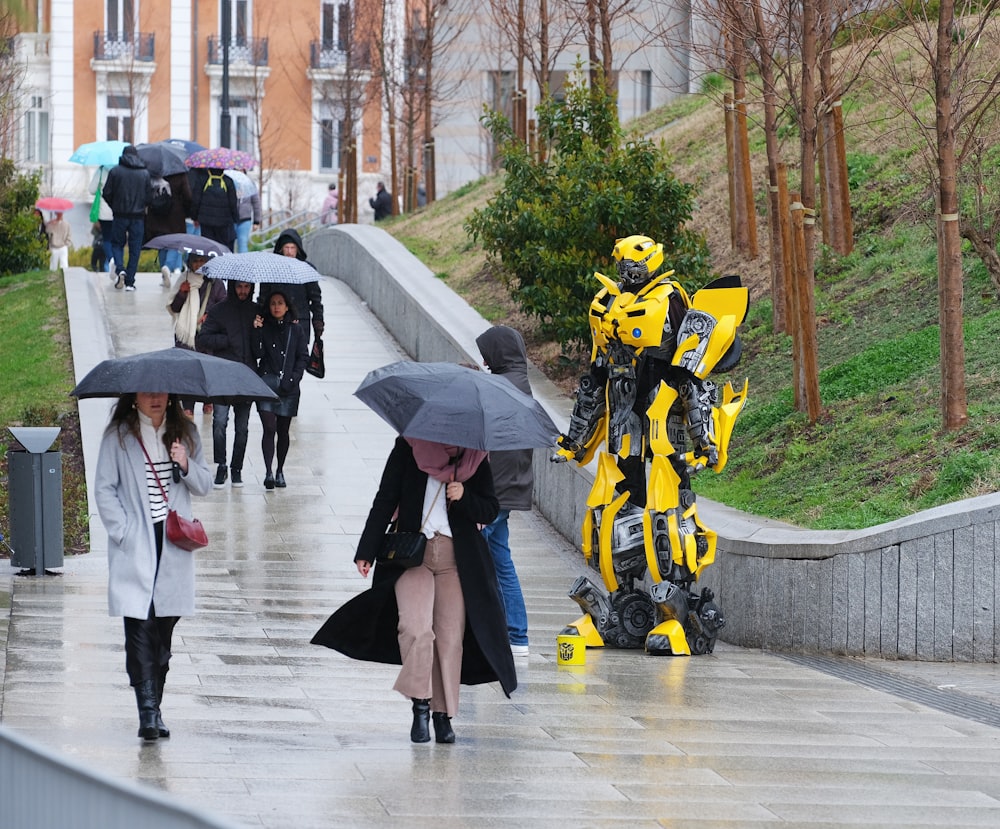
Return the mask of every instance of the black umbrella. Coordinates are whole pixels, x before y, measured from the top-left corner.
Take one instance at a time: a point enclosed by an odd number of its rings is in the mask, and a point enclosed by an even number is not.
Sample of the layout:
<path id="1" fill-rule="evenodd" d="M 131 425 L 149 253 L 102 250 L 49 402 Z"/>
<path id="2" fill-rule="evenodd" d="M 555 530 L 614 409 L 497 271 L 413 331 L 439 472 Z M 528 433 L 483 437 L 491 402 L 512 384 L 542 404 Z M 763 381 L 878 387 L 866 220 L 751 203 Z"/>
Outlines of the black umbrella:
<path id="1" fill-rule="evenodd" d="M 184 149 L 165 142 L 156 142 L 156 143 L 136 145 L 136 149 L 140 157 L 146 165 L 152 175 L 163 177 L 187 172 L 187 167 L 185 163 L 186 154 Z"/>
<path id="2" fill-rule="evenodd" d="M 420 363 L 403 361 L 391 364 L 370 372 L 355 391 L 355 395 L 404 436 L 488 451 L 554 446 L 559 431 L 541 405 L 504 378 L 451 363 Z"/>
<path id="3" fill-rule="evenodd" d="M 209 238 L 194 234 L 182 233 L 172 233 L 153 237 L 142 246 L 146 249 L 160 249 L 181 251 L 189 254 L 193 253 L 200 256 L 213 257 L 232 253 L 230 249 L 224 245 Z"/>
<path id="4" fill-rule="evenodd" d="M 69 394 L 79 398 L 116 397 L 126 393 L 149 392 L 164 392 L 195 400 L 229 405 L 234 403 L 277 399 L 277 395 L 245 364 L 181 348 L 171 348 L 103 361 L 93 368 Z"/>

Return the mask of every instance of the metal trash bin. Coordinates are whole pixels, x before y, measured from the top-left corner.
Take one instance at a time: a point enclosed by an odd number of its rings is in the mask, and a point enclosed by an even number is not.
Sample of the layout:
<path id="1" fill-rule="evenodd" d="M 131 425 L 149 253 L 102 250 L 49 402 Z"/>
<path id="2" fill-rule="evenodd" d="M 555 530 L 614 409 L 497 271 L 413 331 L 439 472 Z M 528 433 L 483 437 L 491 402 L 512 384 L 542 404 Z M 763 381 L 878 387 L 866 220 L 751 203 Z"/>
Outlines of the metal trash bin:
<path id="1" fill-rule="evenodd" d="M 10 547 L 12 551 L 11 566 L 34 570 L 36 575 L 44 575 L 47 568 L 62 567 L 64 559 L 62 482 L 61 452 L 49 450 L 61 431 L 58 427 L 9 427 L 9 431 L 24 449 L 8 449 Z"/>

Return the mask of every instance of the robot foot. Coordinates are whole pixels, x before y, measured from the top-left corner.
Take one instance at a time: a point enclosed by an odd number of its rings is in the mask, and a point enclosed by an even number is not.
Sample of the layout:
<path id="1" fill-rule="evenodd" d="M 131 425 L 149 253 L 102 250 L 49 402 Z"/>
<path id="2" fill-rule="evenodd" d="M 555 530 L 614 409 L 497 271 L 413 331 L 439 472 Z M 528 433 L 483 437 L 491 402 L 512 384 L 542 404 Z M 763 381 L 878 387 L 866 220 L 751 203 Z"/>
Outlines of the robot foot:
<path id="1" fill-rule="evenodd" d="M 657 625 L 646 638 L 645 647 L 650 654 L 698 655 L 712 653 L 719 631 L 726 624 L 721 609 L 713 602 L 714 594 L 707 587 L 698 595 L 669 582 L 659 582 L 651 590 L 651 596 L 665 621 Z"/>
<path id="2" fill-rule="evenodd" d="M 605 646 L 627 649 L 643 648 L 647 634 L 655 623 L 655 608 L 648 595 L 635 591 L 619 590 L 609 596 L 585 577 L 579 577 L 569 594 L 587 614 L 602 642 Z"/>

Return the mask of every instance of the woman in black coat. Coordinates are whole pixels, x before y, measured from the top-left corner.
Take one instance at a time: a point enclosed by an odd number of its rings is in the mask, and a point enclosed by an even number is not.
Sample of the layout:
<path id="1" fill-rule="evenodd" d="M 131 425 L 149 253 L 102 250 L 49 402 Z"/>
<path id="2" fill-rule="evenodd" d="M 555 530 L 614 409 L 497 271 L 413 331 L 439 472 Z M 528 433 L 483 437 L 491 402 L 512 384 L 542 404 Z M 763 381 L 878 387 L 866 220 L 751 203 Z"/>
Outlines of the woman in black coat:
<path id="1" fill-rule="evenodd" d="M 308 363 L 307 336 L 302 326 L 298 324 L 293 307 L 283 291 L 275 290 L 270 294 L 267 307 L 254 318 L 251 349 L 258 366 L 258 373 L 271 390 L 279 395 L 278 401 L 259 401 L 257 405 L 263 431 L 261 444 L 266 473 L 264 483 L 267 490 L 287 487 L 282 468 L 289 449 L 291 420 L 297 415 L 300 392 L 300 383 Z M 277 473 L 271 475 L 276 447 L 277 449 Z"/>
<path id="2" fill-rule="evenodd" d="M 360 573 L 367 577 L 389 523 L 395 519 L 398 531 L 423 531 L 428 540 L 422 565 L 406 570 L 382 563 L 375 567 L 372 587 L 336 611 L 311 640 L 356 659 L 403 665 L 393 689 L 413 700 L 412 742 L 428 742 L 431 711 L 437 743 L 455 742 L 450 720 L 458 711 L 459 684 L 477 684 L 498 681 L 508 696 L 518 685 L 492 560 L 479 528 L 495 519 L 498 509 L 490 467 L 484 453 L 399 437 L 387 462 L 354 559 Z"/>

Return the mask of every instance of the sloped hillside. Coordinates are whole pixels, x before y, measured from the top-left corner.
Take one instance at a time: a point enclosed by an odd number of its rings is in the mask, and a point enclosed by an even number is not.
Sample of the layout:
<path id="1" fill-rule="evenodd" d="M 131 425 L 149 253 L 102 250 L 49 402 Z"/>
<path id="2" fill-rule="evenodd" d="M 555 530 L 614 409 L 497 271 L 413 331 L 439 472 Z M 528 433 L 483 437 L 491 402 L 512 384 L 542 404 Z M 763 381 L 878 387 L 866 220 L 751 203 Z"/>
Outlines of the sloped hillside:
<path id="1" fill-rule="evenodd" d="M 994 393 L 1000 370 L 993 353 L 1000 334 L 1000 304 L 982 265 L 971 253 L 966 258 L 965 315 L 969 425 L 949 434 L 940 430 L 936 266 L 932 194 L 921 164 L 913 131 L 891 113 L 875 81 L 865 80 L 843 101 L 856 233 L 855 253 L 843 259 L 819 250 L 815 285 L 823 415 L 815 425 L 792 409 L 790 340 L 771 331 L 763 140 L 759 129 L 751 129 L 761 256 L 750 263 L 730 252 L 722 109 L 709 97 L 686 100 L 644 119 L 645 129 L 671 157 L 678 177 L 698 186 L 697 210 L 691 224 L 705 234 L 718 273 L 740 273 L 751 290 L 751 310 L 743 330 L 744 358 L 731 377 L 735 384 L 750 379 L 750 400 L 736 428 L 727 469 L 719 476 L 703 472 L 696 480 L 697 491 L 738 508 L 811 527 L 848 528 L 870 526 L 943 503 L 996 490 L 1000 484 L 1000 401 Z M 533 360 L 568 392 L 573 388 L 582 355 L 563 355 L 557 345 L 539 339 L 535 325 L 512 306 L 498 279 L 485 266 L 485 256 L 462 232 L 463 218 L 489 198 L 500 179 L 479 182 L 415 215 L 386 226 L 488 319 L 505 321 L 524 330 Z M 798 158 L 793 134 L 784 150 L 791 165 Z"/>

